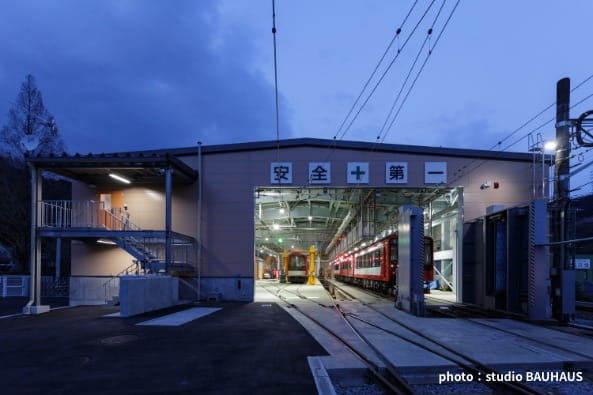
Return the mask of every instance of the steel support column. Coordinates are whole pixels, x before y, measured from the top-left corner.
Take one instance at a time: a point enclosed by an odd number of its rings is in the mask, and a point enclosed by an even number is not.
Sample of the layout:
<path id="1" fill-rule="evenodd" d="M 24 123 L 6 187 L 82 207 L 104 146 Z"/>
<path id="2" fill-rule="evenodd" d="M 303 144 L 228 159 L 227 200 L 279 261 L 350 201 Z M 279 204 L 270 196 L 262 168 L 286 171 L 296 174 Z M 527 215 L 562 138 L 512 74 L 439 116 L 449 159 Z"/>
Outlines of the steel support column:
<path id="1" fill-rule="evenodd" d="M 410 205 L 400 206 L 398 229 L 398 261 L 397 290 L 395 306 L 416 316 L 424 316 L 424 273 L 423 269 L 424 253 L 424 232 L 423 209 Z"/>
<path id="2" fill-rule="evenodd" d="M 202 255 L 202 241 L 201 237 L 202 223 L 203 197 L 203 172 L 202 168 L 203 164 L 202 153 L 202 143 L 198 141 L 198 162 L 197 166 L 198 170 L 198 202 L 197 225 L 197 295 L 197 300 L 201 300 L 201 277 Z"/>
<path id="3" fill-rule="evenodd" d="M 169 164 L 165 172 L 165 240 L 165 263 L 167 268 L 167 272 L 169 272 L 169 268 L 172 262 L 171 240 L 172 222 L 172 175 L 173 169 Z"/>
<path id="4" fill-rule="evenodd" d="M 31 179 L 31 216 L 30 239 L 30 298 L 27 304 L 23 309 L 23 313 L 28 314 L 38 314 L 48 312 L 50 308 L 42 305 L 40 300 L 41 296 L 41 239 L 37 232 L 37 228 L 39 224 L 39 220 L 41 213 L 41 207 L 37 204 L 42 198 L 42 176 L 40 171 L 33 165 L 29 164 Z"/>

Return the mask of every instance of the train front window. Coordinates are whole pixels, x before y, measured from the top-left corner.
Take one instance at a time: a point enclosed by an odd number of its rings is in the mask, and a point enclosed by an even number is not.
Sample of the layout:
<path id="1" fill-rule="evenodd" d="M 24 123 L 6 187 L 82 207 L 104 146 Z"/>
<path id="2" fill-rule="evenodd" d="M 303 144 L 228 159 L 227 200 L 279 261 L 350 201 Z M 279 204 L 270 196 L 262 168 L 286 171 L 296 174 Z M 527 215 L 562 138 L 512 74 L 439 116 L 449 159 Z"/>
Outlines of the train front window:
<path id="1" fill-rule="evenodd" d="M 305 270 L 306 265 L 305 264 L 305 256 L 295 255 L 291 256 L 290 263 L 290 268 L 294 270 Z"/>

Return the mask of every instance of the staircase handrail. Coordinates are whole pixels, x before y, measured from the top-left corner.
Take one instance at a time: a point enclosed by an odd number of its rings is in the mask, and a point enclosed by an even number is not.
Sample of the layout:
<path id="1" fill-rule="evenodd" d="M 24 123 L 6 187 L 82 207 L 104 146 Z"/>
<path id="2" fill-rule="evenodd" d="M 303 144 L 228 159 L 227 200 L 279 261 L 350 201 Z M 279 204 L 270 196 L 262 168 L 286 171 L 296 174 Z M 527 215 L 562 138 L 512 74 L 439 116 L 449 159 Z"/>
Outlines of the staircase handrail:
<path id="1" fill-rule="evenodd" d="M 108 280 L 103 283 L 102 286 L 104 289 L 105 299 L 105 303 L 107 303 L 107 286 L 109 283 L 123 275 L 127 275 L 131 273 L 130 269 L 134 267 L 135 269 L 135 274 L 138 275 L 139 273 L 139 262 L 135 259 L 133 263 L 116 274 L 111 276 Z"/>
<path id="2" fill-rule="evenodd" d="M 119 207 L 113 207 L 109 209 L 105 209 L 104 202 L 92 200 L 43 200 L 38 202 L 40 206 L 41 210 L 40 226 L 45 227 L 70 228 L 74 227 L 97 228 L 112 230 L 120 230 L 141 231 L 142 229 L 136 224 L 130 221 L 128 212 Z"/>
<path id="3" fill-rule="evenodd" d="M 111 210 L 102 209 L 107 215 L 120 225 L 117 229 L 121 228 L 121 230 L 138 231 L 142 231 L 142 229 L 136 224 L 130 221 L 129 217 L 127 212 L 124 213 L 121 208 L 113 206 Z M 118 214 L 120 215 L 116 215 L 116 211 Z"/>

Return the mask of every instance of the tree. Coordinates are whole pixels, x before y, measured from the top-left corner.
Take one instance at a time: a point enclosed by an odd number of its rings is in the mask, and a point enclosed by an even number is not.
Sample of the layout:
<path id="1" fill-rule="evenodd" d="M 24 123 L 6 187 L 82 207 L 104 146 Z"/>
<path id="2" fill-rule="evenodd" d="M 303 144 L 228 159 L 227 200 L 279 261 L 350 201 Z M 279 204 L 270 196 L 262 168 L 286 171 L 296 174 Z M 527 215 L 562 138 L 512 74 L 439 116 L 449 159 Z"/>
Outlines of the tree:
<path id="1" fill-rule="evenodd" d="M 36 85 L 34 76 L 28 74 L 22 84 L 16 100 L 8 111 L 8 122 L 2 129 L 0 136 L 0 155 L 22 165 L 25 152 L 29 151 L 33 155 L 43 155 L 52 154 L 61 155 L 65 150 L 65 144 L 59 134 L 53 115 L 45 108 L 41 94 Z"/>
<path id="2" fill-rule="evenodd" d="M 0 223 L 0 244 L 11 249 L 13 257 L 17 264 L 17 272 L 25 272 L 29 258 L 30 212 L 30 183 L 26 167 L 22 166 L 13 166 L 10 160 L 5 158 L 0 158 L 0 190 L 3 196 L 0 200 L 0 216 L 2 216 Z"/>
<path id="3" fill-rule="evenodd" d="M 0 158 L 0 192 L 3 196 L 0 200 L 0 246 L 8 247 L 16 264 L 16 272 L 24 273 L 28 271 L 30 236 L 30 193 L 30 174 L 25 166 L 13 166 L 7 158 Z M 43 198 L 48 200 L 71 199 L 71 183 L 63 179 L 49 178 L 43 178 Z M 55 255 L 55 246 L 52 239 L 44 239 L 42 249 L 45 255 L 41 257 L 52 260 Z M 63 245 L 63 258 L 67 263 L 69 247 Z M 66 273 L 67 268 L 63 266 L 63 273 Z"/>
<path id="4" fill-rule="evenodd" d="M 58 132 L 53 115 L 45 108 L 41 94 L 36 85 L 33 75 L 27 75 L 25 80 L 22 84 L 16 100 L 8 111 L 8 123 L 0 130 L 0 193 L 2 197 L 0 201 L 0 245 L 10 248 L 17 265 L 17 272 L 26 272 L 29 258 L 30 228 L 30 175 L 24 164 L 24 155 L 28 150 L 31 155 L 63 154 L 65 145 Z M 70 184 L 55 177 L 49 178 L 44 176 L 44 198 L 49 198 L 53 194 L 53 199 L 70 199 Z M 26 147 L 27 140 L 35 142 L 35 147 Z"/>

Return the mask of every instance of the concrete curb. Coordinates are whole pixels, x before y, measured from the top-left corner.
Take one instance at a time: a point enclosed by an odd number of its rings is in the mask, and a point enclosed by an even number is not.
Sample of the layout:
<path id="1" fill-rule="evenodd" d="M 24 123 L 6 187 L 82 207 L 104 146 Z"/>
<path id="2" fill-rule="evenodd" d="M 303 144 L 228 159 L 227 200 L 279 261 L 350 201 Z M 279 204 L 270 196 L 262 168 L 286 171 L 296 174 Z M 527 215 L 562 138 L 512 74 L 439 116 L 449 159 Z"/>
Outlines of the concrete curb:
<path id="1" fill-rule="evenodd" d="M 320 357 L 312 356 L 307 357 L 308 362 L 317 390 L 320 395 L 336 395 L 336 393 L 332 382 L 322 362 Z"/>

